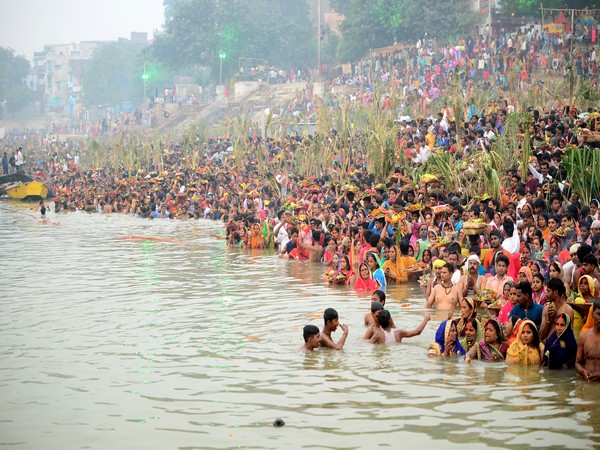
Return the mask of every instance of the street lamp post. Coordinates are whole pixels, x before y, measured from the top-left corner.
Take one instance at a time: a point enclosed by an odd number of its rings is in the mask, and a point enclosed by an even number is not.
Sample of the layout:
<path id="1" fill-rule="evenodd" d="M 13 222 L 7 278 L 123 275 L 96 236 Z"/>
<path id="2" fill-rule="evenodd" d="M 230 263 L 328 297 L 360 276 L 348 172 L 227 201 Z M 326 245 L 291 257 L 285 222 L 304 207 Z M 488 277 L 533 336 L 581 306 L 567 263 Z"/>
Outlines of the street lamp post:
<path id="1" fill-rule="evenodd" d="M 143 82 L 143 100 L 142 121 L 142 126 L 143 124 L 144 118 L 146 114 L 145 113 L 147 108 L 146 103 L 147 99 L 146 98 L 146 93 L 147 85 L 148 75 L 146 71 L 146 64 L 144 61 L 144 71 L 142 76 Z"/>
<path id="2" fill-rule="evenodd" d="M 6 133 L 6 105 L 7 101 L 5 99 L 3 102 L 3 124 L 5 135 Z"/>
<path id="3" fill-rule="evenodd" d="M 321 60 L 321 0 L 318 0 L 317 7 L 317 16 L 318 14 L 317 21 L 318 25 L 317 40 L 317 73 L 320 80 Z"/>
<path id="4" fill-rule="evenodd" d="M 223 85 L 222 84 L 222 71 L 223 61 L 226 57 L 227 56 L 225 52 L 222 50 L 220 50 L 218 55 L 219 57 L 219 67 L 220 65 L 219 72 L 219 86 Z"/>

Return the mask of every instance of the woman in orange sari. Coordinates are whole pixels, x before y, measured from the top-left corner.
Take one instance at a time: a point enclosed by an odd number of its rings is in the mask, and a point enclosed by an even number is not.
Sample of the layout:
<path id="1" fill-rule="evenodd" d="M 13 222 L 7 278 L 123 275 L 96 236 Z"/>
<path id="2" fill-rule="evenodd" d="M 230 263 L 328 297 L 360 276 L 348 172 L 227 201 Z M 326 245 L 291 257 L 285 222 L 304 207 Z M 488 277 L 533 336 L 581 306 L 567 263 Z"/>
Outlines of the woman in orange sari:
<path id="1" fill-rule="evenodd" d="M 252 249 L 260 249 L 265 247 L 265 239 L 261 231 L 262 231 L 260 225 L 256 222 L 252 224 L 250 234 L 248 240 L 247 248 Z"/>

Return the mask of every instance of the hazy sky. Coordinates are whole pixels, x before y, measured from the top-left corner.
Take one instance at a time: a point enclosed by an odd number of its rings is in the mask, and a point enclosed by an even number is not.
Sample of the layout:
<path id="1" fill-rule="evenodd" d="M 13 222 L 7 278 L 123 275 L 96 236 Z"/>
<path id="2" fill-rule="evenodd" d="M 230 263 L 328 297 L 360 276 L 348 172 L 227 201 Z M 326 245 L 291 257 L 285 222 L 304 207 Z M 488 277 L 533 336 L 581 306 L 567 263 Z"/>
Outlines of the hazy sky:
<path id="1" fill-rule="evenodd" d="M 115 40 L 120 37 L 129 38 L 132 31 L 148 32 L 150 39 L 154 30 L 163 28 L 163 0 L 0 0 L 0 46 L 13 48 L 17 54 L 21 54 L 31 61 L 35 51 L 42 51 L 45 44 L 62 44 L 90 40 Z"/>

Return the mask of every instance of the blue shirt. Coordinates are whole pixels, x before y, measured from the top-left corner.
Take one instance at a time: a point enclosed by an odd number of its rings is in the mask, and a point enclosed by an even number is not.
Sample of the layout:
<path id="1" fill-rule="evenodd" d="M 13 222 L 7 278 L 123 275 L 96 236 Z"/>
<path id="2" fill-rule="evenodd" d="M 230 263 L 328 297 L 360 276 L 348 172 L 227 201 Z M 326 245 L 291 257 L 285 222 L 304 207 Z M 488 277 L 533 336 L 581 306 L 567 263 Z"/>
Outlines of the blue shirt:
<path id="1" fill-rule="evenodd" d="M 377 282 L 381 288 L 381 289 L 385 289 L 386 285 L 386 281 L 384 271 L 380 268 L 378 268 L 372 275 L 373 280 Z"/>
<path id="2" fill-rule="evenodd" d="M 513 316 L 517 317 L 520 319 L 528 319 L 534 322 L 539 330 L 542 320 L 542 315 L 544 308 L 540 305 L 534 302 L 533 301 L 528 310 L 526 310 L 518 303 L 514 306 L 509 314 L 509 318 Z"/>

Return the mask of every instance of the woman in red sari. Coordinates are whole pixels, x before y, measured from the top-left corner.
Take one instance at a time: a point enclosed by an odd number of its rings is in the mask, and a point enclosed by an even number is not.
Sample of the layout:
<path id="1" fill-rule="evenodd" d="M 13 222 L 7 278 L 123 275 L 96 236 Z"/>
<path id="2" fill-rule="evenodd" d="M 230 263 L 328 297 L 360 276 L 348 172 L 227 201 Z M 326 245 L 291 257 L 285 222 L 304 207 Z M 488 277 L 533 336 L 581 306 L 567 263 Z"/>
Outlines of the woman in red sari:
<path id="1" fill-rule="evenodd" d="M 363 261 L 359 266 L 359 273 L 354 284 L 354 288 L 355 290 L 371 292 L 379 288 L 377 284 L 371 277 L 368 265 Z"/>

